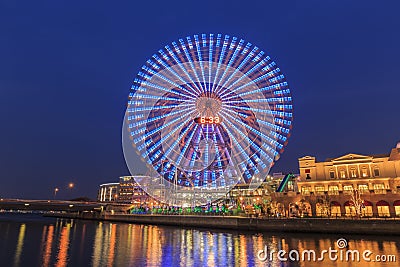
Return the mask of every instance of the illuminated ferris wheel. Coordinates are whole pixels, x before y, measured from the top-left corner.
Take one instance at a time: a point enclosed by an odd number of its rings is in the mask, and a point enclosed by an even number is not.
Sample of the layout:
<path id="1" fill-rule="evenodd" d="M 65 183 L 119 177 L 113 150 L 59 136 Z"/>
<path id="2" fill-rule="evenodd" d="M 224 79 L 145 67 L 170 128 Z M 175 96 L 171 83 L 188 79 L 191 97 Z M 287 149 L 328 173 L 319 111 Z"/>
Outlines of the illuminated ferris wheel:
<path id="1" fill-rule="evenodd" d="M 256 46 L 241 39 L 219 34 L 204 34 L 186 37 L 166 46 L 151 57 L 139 72 L 132 85 L 124 122 L 123 137 L 125 158 L 131 173 L 135 171 L 136 165 L 128 151 L 133 148 L 152 171 L 148 178 L 138 181 L 148 193 L 164 202 L 178 204 L 188 203 L 203 204 L 219 198 L 225 194 L 238 183 L 246 183 L 254 189 L 260 185 L 286 144 L 292 127 L 292 101 L 289 87 L 284 76 L 273 60 Z"/>

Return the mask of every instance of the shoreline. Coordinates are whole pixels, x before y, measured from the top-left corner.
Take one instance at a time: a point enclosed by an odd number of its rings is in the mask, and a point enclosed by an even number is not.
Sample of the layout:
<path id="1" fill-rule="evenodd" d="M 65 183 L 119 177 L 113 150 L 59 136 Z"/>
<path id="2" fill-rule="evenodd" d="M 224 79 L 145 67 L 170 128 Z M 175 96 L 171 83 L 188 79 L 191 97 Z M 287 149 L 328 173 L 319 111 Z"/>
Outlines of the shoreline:
<path id="1" fill-rule="evenodd" d="M 140 224 L 161 225 L 181 227 L 186 227 L 250 231 L 275 232 L 308 233 L 343 234 L 357 234 L 380 235 L 385 234 L 396 235 L 400 235 L 400 220 L 390 219 L 365 219 L 355 220 L 349 219 L 307 218 L 257 218 L 234 216 L 207 216 L 185 215 L 155 215 L 149 214 L 143 215 L 121 214 L 112 214 L 88 212 L 82 213 L 47 213 L 42 216 L 70 219 L 94 220 L 101 221 L 118 222 Z"/>

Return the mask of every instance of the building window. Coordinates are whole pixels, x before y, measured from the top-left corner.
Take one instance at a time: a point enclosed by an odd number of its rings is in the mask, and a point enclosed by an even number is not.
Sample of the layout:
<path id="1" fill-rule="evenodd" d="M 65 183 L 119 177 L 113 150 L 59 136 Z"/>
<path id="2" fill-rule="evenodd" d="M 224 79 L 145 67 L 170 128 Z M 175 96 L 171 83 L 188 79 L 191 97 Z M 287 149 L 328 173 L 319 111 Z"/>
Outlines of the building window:
<path id="1" fill-rule="evenodd" d="M 351 177 L 353 178 L 357 178 L 357 173 L 355 169 L 351 169 L 350 172 Z"/>
<path id="2" fill-rule="evenodd" d="M 353 186 L 351 185 L 344 185 L 343 188 L 343 193 L 347 195 L 351 195 L 353 190 Z"/>
<path id="3" fill-rule="evenodd" d="M 378 214 L 378 216 L 383 217 L 390 217 L 389 206 L 383 205 L 385 206 L 377 206 Z"/>
<path id="4" fill-rule="evenodd" d="M 342 216 L 341 215 L 341 208 L 340 206 L 332 205 L 331 208 L 331 216 L 338 217 Z"/>
<path id="5" fill-rule="evenodd" d="M 325 191 L 325 187 L 323 186 L 316 186 L 314 187 L 315 191 L 315 194 L 318 195 L 324 195 Z"/>
<path id="6" fill-rule="evenodd" d="M 363 202 L 361 213 L 362 216 L 365 217 L 369 217 L 373 216 L 372 203 L 367 202 Z"/>
<path id="7" fill-rule="evenodd" d="M 335 172 L 334 171 L 330 171 L 330 178 L 333 179 L 335 178 Z"/>
<path id="8" fill-rule="evenodd" d="M 376 177 L 380 176 L 380 172 L 378 168 L 375 168 L 374 171 L 374 176 Z"/>
<path id="9" fill-rule="evenodd" d="M 301 191 L 302 195 L 310 195 L 311 189 L 311 187 L 309 186 L 302 186 Z"/>
<path id="10" fill-rule="evenodd" d="M 342 178 L 346 178 L 346 174 L 344 170 L 340 170 L 340 177 Z"/>
<path id="11" fill-rule="evenodd" d="M 377 194 L 386 194 L 386 192 L 384 184 L 375 184 L 373 185 L 374 189 L 374 193 Z"/>
<path id="12" fill-rule="evenodd" d="M 400 217 L 400 206 L 394 206 L 395 210 L 395 213 L 396 217 Z"/>
<path id="13" fill-rule="evenodd" d="M 288 191 L 294 191 L 294 182 L 292 181 L 288 181 Z"/>
<path id="14" fill-rule="evenodd" d="M 311 178 L 310 174 L 307 174 L 306 179 L 311 179 Z"/>
<path id="15" fill-rule="evenodd" d="M 329 186 L 328 189 L 328 194 L 331 195 L 339 195 L 339 190 L 338 186 Z"/>
<path id="16" fill-rule="evenodd" d="M 367 177 L 368 176 L 368 172 L 366 168 L 364 168 L 366 167 L 362 168 L 361 173 L 362 171 L 362 177 Z"/>
<path id="17" fill-rule="evenodd" d="M 359 193 L 364 194 L 369 192 L 369 190 L 368 185 L 362 184 L 360 185 L 358 185 L 358 187 Z"/>
<path id="18" fill-rule="evenodd" d="M 345 205 L 345 215 L 348 216 L 356 216 L 356 214 L 355 207 L 351 205 Z"/>

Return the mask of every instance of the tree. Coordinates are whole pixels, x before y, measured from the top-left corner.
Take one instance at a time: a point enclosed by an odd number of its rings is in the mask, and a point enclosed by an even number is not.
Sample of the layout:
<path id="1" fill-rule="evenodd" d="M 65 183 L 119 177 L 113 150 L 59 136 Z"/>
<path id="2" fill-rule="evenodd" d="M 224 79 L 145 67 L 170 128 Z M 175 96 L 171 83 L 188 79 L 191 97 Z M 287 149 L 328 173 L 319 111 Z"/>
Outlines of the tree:
<path id="1" fill-rule="evenodd" d="M 362 198 L 361 199 L 362 192 L 356 189 L 352 189 L 351 191 L 350 198 L 351 199 L 350 202 L 351 206 L 354 207 L 357 217 L 360 217 L 362 213 L 362 209 L 364 206 L 364 204 Z"/>
<path id="2" fill-rule="evenodd" d="M 320 215 L 325 216 L 330 216 L 331 214 L 331 204 L 329 195 L 325 194 L 325 195 L 318 197 L 317 201 L 316 201 L 320 208 Z"/>

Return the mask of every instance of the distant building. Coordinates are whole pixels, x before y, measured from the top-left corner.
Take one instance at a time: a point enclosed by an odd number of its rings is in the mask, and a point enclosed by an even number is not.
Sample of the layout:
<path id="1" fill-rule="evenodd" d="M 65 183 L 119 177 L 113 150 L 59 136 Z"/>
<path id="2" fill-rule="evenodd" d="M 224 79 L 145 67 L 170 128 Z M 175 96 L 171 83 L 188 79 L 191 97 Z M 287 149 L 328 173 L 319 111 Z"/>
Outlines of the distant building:
<path id="1" fill-rule="evenodd" d="M 139 185 L 134 178 L 140 178 L 143 176 L 121 176 L 118 183 L 109 183 L 101 184 L 99 188 L 98 193 L 97 200 L 100 202 L 112 202 L 129 203 L 142 204 L 149 200 L 149 196 L 147 194 Z"/>
<path id="2" fill-rule="evenodd" d="M 101 184 L 99 189 L 98 192 L 97 200 L 101 202 L 113 202 L 117 200 L 119 191 L 119 183 L 108 183 L 104 184 Z"/>
<path id="3" fill-rule="evenodd" d="M 237 204 L 247 206 L 251 205 L 265 202 L 270 200 L 270 196 L 275 192 L 285 176 L 286 175 L 280 172 L 267 176 L 262 184 L 255 190 L 249 188 L 249 184 L 238 184 L 229 192 L 228 197 L 232 200 Z M 297 190 L 296 184 L 293 180 L 289 180 L 285 187 L 285 192 Z M 294 177 L 298 177 L 298 174 L 294 174 Z"/>
<path id="4" fill-rule="evenodd" d="M 137 204 L 144 203 L 150 198 L 147 194 L 140 186 L 136 181 L 134 177 L 139 178 L 142 176 L 123 176 L 119 178 L 119 193 L 118 200 L 116 201 L 123 203 L 133 203 Z"/>
<path id="5" fill-rule="evenodd" d="M 320 162 L 317 162 L 315 157 L 309 156 L 299 158 L 299 165 L 300 175 L 296 180 L 298 191 L 295 195 L 286 193 L 275 194 L 274 198 L 284 206 L 288 215 L 299 213 L 308 215 L 319 216 L 377 216 L 381 217 L 396 216 L 400 216 L 400 144 L 397 144 L 396 148 L 393 148 L 389 154 L 379 155 L 370 155 L 350 154 Z"/>

